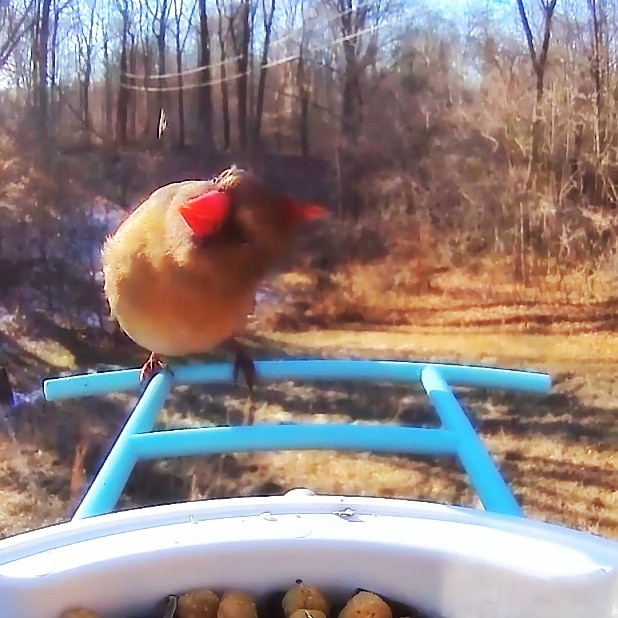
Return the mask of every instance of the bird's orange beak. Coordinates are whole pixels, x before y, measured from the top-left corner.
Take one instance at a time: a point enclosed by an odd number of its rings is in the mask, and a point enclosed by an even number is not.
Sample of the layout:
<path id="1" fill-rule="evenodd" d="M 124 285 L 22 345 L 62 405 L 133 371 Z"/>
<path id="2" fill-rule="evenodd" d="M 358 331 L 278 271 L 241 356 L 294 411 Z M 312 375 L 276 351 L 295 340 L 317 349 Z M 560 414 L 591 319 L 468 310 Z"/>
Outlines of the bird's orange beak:
<path id="1" fill-rule="evenodd" d="M 328 217 L 328 211 L 322 206 L 315 204 L 308 204 L 304 205 L 294 202 L 293 205 L 294 218 L 299 222 L 303 222 Z"/>
<path id="2" fill-rule="evenodd" d="M 189 227 L 196 236 L 201 238 L 205 238 L 212 235 L 220 228 L 229 212 L 231 202 L 228 194 L 222 191 L 216 190 L 212 190 L 205 193 L 189 199 L 179 206 L 179 212 Z"/>

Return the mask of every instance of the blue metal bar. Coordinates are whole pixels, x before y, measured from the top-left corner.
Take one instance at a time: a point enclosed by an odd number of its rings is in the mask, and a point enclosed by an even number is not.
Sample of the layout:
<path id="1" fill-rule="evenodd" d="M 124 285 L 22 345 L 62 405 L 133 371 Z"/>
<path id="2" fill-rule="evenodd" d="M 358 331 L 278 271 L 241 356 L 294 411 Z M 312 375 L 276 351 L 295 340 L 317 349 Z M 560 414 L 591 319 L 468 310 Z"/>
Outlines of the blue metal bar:
<path id="1" fill-rule="evenodd" d="M 411 452 L 422 454 L 457 455 L 459 440 L 454 432 L 443 429 L 431 429 L 390 425 L 312 424 L 280 425 L 267 423 L 251 426 L 207 427 L 161 431 L 131 436 L 130 442 L 138 460 L 171 457 L 191 456 L 201 454 L 289 450 L 344 450 L 398 453 Z"/>
<path id="2" fill-rule="evenodd" d="M 136 454 L 131 442 L 131 437 L 135 434 L 151 432 L 158 415 L 164 405 L 172 384 L 171 376 L 167 373 L 159 373 L 153 377 L 129 417 L 107 457 L 75 512 L 72 519 L 80 519 L 110 512 L 114 509 L 134 467 L 137 460 Z"/>
<path id="3" fill-rule="evenodd" d="M 450 385 L 492 388 L 542 393 L 548 392 L 551 386 L 551 378 L 546 374 L 536 372 L 450 364 L 436 364 L 419 362 L 370 360 L 315 359 L 256 361 L 256 369 L 262 381 L 293 380 L 326 380 L 418 382 L 422 371 L 429 366 L 434 367 Z M 43 385 L 45 397 L 48 401 L 87 396 L 102 395 L 118 391 L 139 390 L 139 370 L 132 369 L 70 376 L 46 380 Z M 197 364 L 173 366 L 174 384 L 223 383 L 232 381 L 232 365 L 228 363 L 213 364 Z"/>
<path id="4" fill-rule="evenodd" d="M 523 512 L 473 427 L 450 387 L 435 367 L 426 367 L 421 374 L 421 383 L 437 412 L 444 427 L 459 436 L 459 458 L 482 502 L 484 507 L 488 510 L 505 514 L 522 516 Z"/>
<path id="5" fill-rule="evenodd" d="M 389 425 L 313 424 L 285 425 L 260 424 L 248 427 L 207 427 L 153 432 L 154 423 L 174 383 L 196 384 L 231 381 L 233 367 L 227 363 L 173 366 L 174 377 L 168 373 L 157 374 L 147 386 L 74 515 L 76 519 L 103 514 L 114 509 L 137 460 L 214 453 L 252 451 L 326 449 L 386 452 L 404 452 L 443 455 L 458 455 L 485 508 L 495 512 L 518 515 L 523 513 L 451 390 L 449 383 L 464 386 L 491 387 L 541 393 L 549 392 L 551 377 L 543 373 L 496 368 L 403 361 L 296 359 L 256 362 L 261 381 L 291 380 L 351 380 L 416 383 L 420 381 L 442 421 L 442 429 L 413 428 Z M 120 390 L 137 390 L 139 386 L 139 370 L 122 370 L 50 379 L 44 382 L 44 395 L 49 400 L 103 394 Z"/>

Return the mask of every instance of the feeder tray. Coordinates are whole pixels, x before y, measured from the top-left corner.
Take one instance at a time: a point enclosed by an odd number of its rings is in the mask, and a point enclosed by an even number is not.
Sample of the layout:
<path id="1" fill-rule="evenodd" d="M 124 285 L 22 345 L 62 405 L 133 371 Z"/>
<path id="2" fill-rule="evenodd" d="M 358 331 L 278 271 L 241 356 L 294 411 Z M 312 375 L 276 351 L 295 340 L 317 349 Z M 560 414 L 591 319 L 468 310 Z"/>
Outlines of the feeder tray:
<path id="1" fill-rule="evenodd" d="M 199 588 L 244 590 L 263 599 L 301 579 L 338 598 L 362 588 L 440 618 L 615 618 L 618 614 L 618 542 L 527 518 L 453 393 L 451 386 L 497 388 L 543 394 L 551 389 L 551 378 L 543 373 L 474 366 L 401 361 L 293 359 L 256 362 L 261 380 L 396 382 L 422 386 L 442 423 L 439 429 L 365 424 L 304 424 L 207 427 L 154 431 L 154 424 L 174 384 L 228 383 L 233 372 L 230 364 L 185 365 L 154 376 L 142 393 L 106 458 L 69 522 L 22 534 L 0 541 L 0 613 L 3 618 L 55 618 L 70 607 L 87 607 L 106 618 L 123 618 L 145 615 L 165 596 Z M 483 507 L 478 509 L 407 500 L 321 495 L 300 487 L 281 496 L 216 499 L 113 512 L 137 460 L 237 452 L 310 449 L 344 450 L 455 456 L 459 459 Z M 49 379 L 43 385 L 47 401 L 139 390 L 139 370 L 122 370 Z"/>

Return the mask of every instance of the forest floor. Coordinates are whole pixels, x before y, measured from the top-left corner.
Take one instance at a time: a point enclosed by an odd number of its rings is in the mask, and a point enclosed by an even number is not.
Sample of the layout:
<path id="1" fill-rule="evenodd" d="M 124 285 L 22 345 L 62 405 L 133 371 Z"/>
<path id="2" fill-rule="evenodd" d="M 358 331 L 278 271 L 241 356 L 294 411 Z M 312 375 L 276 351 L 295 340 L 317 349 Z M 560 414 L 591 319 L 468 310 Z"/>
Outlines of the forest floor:
<path id="1" fill-rule="evenodd" d="M 410 326 L 370 326 L 362 324 L 290 330 L 273 329 L 248 332 L 247 338 L 258 358 L 292 356 L 397 358 L 478 363 L 549 371 L 554 385 L 550 395 L 531 395 L 458 388 L 457 393 L 528 516 L 618 539 L 618 338 L 612 303 L 540 302 L 472 301 L 431 293 L 417 296 L 407 309 Z M 223 496 L 276 494 L 298 485 L 320 492 L 416 498 L 471 506 L 477 500 L 456 462 L 441 459 L 309 451 L 265 453 L 141 463 L 135 468 L 121 506 Z M 134 395 L 117 395 L 45 404 L 40 400 L 16 407 L 11 421 L 18 443 L 0 433 L 0 536 L 5 536 L 65 519 L 81 487 L 94 472 L 127 414 Z M 241 386 L 176 387 L 164 411 L 162 421 L 173 426 L 238 423 L 249 414 L 255 414 L 255 422 L 381 422 L 434 426 L 438 423 L 422 391 L 399 386 L 338 383 L 301 384 L 287 383 L 259 385 L 252 401 Z M 92 369 L 103 363 L 137 367 L 144 359 L 143 352 L 129 344 L 101 344 L 90 332 L 62 329 L 40 315 L 16 318 L 0 337 L 9 354 L 12 377 L 20 393 L 39 388 L 43 377 Z"/>
<path id="2" fill-rule="evenodd" d="M 342 223 L 312 242 L 323 263 L 310 263 L 279 279 L 284 292 L 280 306 L 265 310 L 246 336 L 257 358 L 292 356 L 397 358 L 465 362 L 546 370 L 552 374 L 553 388 L 549 395 L 529 395 L 458 388 L 457 392 L 528 515 L 618 539 L 618 306 L 613 267 L 595 277 L 588 271 L 544 278 L 535 285 L 515 289 L 511 281 L 512 265 L 489 256 L 484 260 L 458 254 L 458 239 L 441 239 L 430 248 L 409 239 L 432 236 L 394 222 L 389 233 L 380 234 L 375 220 L 362 229 Z M 471 506 L 477 501 L 457 463 L 430 458 L 323 452 L 277 452 L 140 463 L 134 470 L 120 507 L 211 497 L 276 494 L 298 485 L 322 492 L 416 498 Z M 84 487 L 97 469 L 135 399 L 134 393 L 48 403 L 36 396 L 12 409 L 10 432 L 0 425 L 0 538 L 66 519 Z M 315 384 L 260 384 L 252 401 L 241 386 L 176 387 L 163 413 L 162 423 L 175 426 L 238 423 L 252 413 L 256 422 L 385 422 L 429 426 L 438 424 L 434 413 L 420 389 L 374 384 L 319 383 Z M 38 391 L 45 377 L 115 366 L 140 366 L 146 354 L 124 339 L 102 338 L 100 329 L 67 327 L 24 302 L 0 308 L 0 345 L 17 391 L 28 396 Z M 118 202 L 110 188 L 120 184 L 113 176 L 116 163 L 107 168 L 95 157 L 88 173 L 67 172 L 65 176 L 88 179 L 84 200 L 99 193 Z M 132 201 L 165 180 L 181 178 L 190 161 L 178 160 L 175 169 L 132 170 L 136 186 L 125 189 Z M 289 181 L 294 169 L 306 180 L 306 163 L 277 161 Z M 305 191 L 307 199 L 319 199 L 328 189 L 313 182 Z M 561 264 L 547 264 L 547 271 L 558 272 Z M 30 188 L 23 188 L 25 199 L 30 202 Z M 328 177 L 318 169 L 311 178 Z M 101 187 L 90 177 L 96 170 Z"/>

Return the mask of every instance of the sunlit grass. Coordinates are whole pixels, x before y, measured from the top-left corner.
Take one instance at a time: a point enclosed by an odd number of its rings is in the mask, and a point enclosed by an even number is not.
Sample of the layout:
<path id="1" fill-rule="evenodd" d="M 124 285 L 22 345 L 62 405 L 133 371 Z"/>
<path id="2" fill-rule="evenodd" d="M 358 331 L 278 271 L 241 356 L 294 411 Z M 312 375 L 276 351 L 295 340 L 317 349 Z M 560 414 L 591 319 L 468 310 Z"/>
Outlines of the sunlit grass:
<path id="1" fill-rule="evenodd" d="M 308 330 L 261 330 L 260 356 L 306 355 L 397 358 L 467 362 L 550 371 L 555 382 L 549 397 L 463 390 L 459 393 L 475 424 L 528 515 L 618 539 L 618 380 L 618 333 L 606 325 L 612 318 L 611 309 L 589 302 L 568 302 L 541 291 L 530 291 L 530 298 L 513 301 L 499 286 L 484 299 L 471 291 L 474 283 L 451 276 L 449 287 L 460 286 L 461 294 L 432 291 L 406 299 L 408 325 L 328 324 Z M 123 505 L 260 493 L 279 493 L 295 486 L 307 486 L 319 492 L 415 498 L 476 506 L 477 499 L 455 462 L 404 457 L 310 451 L 265 453 L 140 464 Z M 61 403 L 25 415 L 18 424 L 19 445 L 13 446 L 8 439 L 0 440 L 0 498 L 0 524 L 4 535 L 65 518 L 74 490 L 89 479 L 134 400 L 132 395 L 123 395 Z M 420 390 L 364 384 L 259 384 L 253 402 L 243 388 L 185 387 L 176 390 L 161 419 L 173 427 L 244 422 L 252 416 L 256 422 L 384 422 L 423 425 L 437 421 Z M 52 340 L 33 341 L 15 332 L 17 354 L 32 354 L 22 379 L 34 383 L 42 376 L 66 370 L 83 370 L 69 346 Z M 286 285 L 311 289 L 311 276 L 291 273 Z M 126 364 L 135 365 L 134 348 L 125 353 Z M 75 457 L 80 443 L 86 444 L 83 462 Z M 85 421 L 86 432 L 79 433 L 76 426 Z M 96 364 L 95 347 L 87 355 Z M 557 318 L 555 323 L 540 318 L 547 315 Z M 371 301 L 382 308 L 381 298 Z"/>

